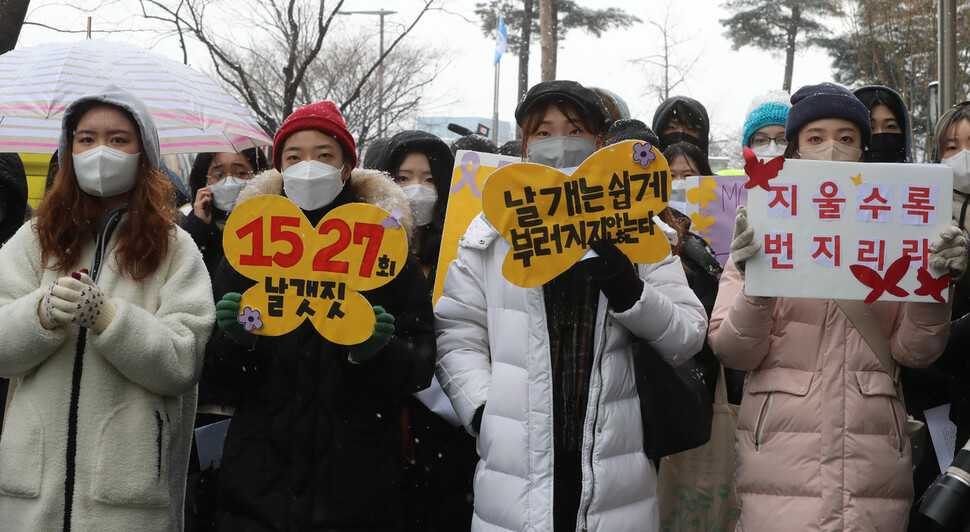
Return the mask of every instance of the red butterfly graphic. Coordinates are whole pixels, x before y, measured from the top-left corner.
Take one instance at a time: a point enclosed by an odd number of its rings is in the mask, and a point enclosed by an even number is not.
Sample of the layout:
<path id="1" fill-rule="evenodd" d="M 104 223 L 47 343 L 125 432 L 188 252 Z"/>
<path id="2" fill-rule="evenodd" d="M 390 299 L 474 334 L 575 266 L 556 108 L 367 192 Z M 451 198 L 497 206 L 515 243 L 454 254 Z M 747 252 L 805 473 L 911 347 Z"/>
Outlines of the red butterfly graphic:
<path id="1" fill-rule="evenodd" d="M 894 261 L 887 269 L 885 277 L 880 276 L 878 272 L 866 266 L 855 264 L 851 265 L 850 270 L 860 282 L 873 289 L 863 302 L 869 304 L 877 300 L 885 291 L 898 297 L 904 297 L 908 295 L 907 291 L 897 285 L 907 272 L 912 259 L 907 255 L 903 255 L 902 257 Z"/>
<path id="2" fill-rule="evenodd" d="M 770 191 L 768 181 L 776 177 L 784 165 L 785 161 L 784 157 L 777 157 L 763 164 L 749 147 L 743 147 L 743 156 L 746 162 L 744 169 L 749 179 L 744 185 L 744 188 L 749 189 L 759 186 L 765 190 Z"/>
<path id="3" fill-rule="evenodd" d="M 917 295 L 931 295 L 937 302 L 944 303 L 945 299 L 941 292 L 947 289 L 951 278 L 951 274 L 947 273 L 938 278 L 934 278 L 930 272 L 925 267 L 920 267 L 917 273 L 917 279 L 921 285 L 913 292 Z"/>

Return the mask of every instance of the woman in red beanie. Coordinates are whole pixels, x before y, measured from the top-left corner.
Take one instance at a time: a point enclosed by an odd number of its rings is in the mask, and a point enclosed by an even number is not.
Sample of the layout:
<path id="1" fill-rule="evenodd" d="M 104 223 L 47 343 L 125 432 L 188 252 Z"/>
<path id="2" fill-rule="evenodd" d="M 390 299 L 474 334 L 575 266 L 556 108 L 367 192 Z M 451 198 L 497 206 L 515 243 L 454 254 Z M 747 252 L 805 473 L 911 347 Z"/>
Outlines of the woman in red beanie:
<path id="1" fill-rule="evenodd" d="M 350 347 L 333 343 L 322 337 L 308 321 L 281 337 L 257 336 L 245 331 L 238 321 L 240 294 L 256 283 L 239 275 L 223 260 L 213 279 L 219 328 L 210 342 L 204 379 L 231 393 L 225 400 L 236 408 L 225 443 L 220 476 L 220 499 L 224 512 L 219 528 L 226 531 L 357 530 L 400 530 L 402 521 L 401 405 L 405 397 L 428 386 L 433 372 L 434 344 L 430 298 L 419 265 L 410 257 L 396 278 L 379 289 L 362 292 L 378 313 L 378 327 L 368 341 Z M 301 107 L 286 119 L 274 137 L 274 169 L 256 176 L 239 195 L 238 202 L 264 194 L 283 195 L 296 203 L 314 226 L 334 208 L 352 202 L 364 202 L 404 213 L 399 220 L 410 235 L 412 220 L 409 201 L 400 188 L 379 171 L 355 169 L 357 158 L 354 140 L 333 102 L 325 101 Z"/>

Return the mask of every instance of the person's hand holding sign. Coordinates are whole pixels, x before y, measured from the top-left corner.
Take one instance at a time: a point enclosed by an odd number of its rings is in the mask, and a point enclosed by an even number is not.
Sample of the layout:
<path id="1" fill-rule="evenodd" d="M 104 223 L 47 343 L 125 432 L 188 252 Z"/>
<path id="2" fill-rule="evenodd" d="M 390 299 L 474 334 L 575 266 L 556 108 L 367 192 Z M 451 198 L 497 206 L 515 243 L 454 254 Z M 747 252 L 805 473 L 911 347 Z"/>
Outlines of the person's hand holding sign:
<path id="1" fill-rule="evenodd" d="M 949 227 L 940 232 L 940 238 L 930 243 L 929 264 L 936 268 L 949 271 L 952 281 L 960 279 L 966 271 L 968 262 L 967 247 L 967 241 L 959 227 Z"/>
<path id="2" fill-rule="evenodd" d="M 233 292 L 224 295 L 222 299 L 216 304 L 216 314 L 217 324 L 228 336 L 234 340 L 236 344 L 245 347 L 252 346 L 256 340 L 256 336 L 247 331 L 243 324 L 239 320 L 240 301 L 243 295 Z"/>
<path id="3" fill-rule="evenodd" d="M 731 244 L 731 257 L 740 274 L 742 279 L 744 279 L 745 273 L 745 262 L 750 259 L 761 249 L 761 245 L 760 241 L 755 241 L 754 236 L 754 230 L 749 225 L 747 220 L 748 219 L 747 206 L 741 205 L 737 207 L 735 222 L 734 238 Z"/>
<path id="4" fill-rule="evenodd" d="M 390 340 L 395 330 L 394 323 L 395 320 L 392 314 L 386 312 L 381 306 L 373 306 L 376 321 L 373 332 L 368 340 L 349 348 L 349 360 L 354 363 L 358 364 L 363 363 L 369 360 L 381 350 Z"/>
<path id="5" fill-rule="evenodd" d="M 628 257 L 622 253 L 616 245 L 611 242 L 603 241 L 595 241 L 590 244 L 590 248 L 599 256 L 589 260 L 593 279 L 606 297 L 615 312 L 620 313 L 630 309 L 639 299 L 642 294 L 644 283 L 639 277 L 636 269 Z"/>

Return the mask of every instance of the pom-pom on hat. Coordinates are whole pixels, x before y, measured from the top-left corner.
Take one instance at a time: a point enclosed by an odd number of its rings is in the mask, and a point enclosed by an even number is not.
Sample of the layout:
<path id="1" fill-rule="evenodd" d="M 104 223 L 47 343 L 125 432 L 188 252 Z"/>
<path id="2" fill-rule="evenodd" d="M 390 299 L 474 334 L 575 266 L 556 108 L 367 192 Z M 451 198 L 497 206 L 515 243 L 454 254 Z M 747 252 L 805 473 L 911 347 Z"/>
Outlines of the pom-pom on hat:
<path id="1" fill-rule="evenodd" d="M 846 120 L 856 125 L 861 132 L 863 147 L 867 147 L 871 139 L 870 113 L 864 104 L 853 94 L 844 87 L 834 83 L 826 82 L 821 84 L 804 86 L 791 96 L 792 106 L 788 114 L 786 129 L 786 139 L 790 142 L 797 137 L 799 130 L 804 126 L 812 121 L 829 118 L 837 118 Z"/>
<path id="2" fill-rule="evenodd" d="M 345 163 L 349 161 L 354 168 L 357 163 L 357 157 L 355 141 L 347 127 L 341 114 L 332 101 L 322 101 L 300 107 L 287 117 L 275 135 L 273 145 L 274 168 L 281 171 L 281 161 L 283 148 L 288 137 L 297 132 L 307 130 L 316 130 L 335 138 L 344 151 Z"/>
<path id="3" fill-rule="evenodd" d="M 751 137 L 762 127 L 773 125 L 786 126 L 787 116 L 791 106 L 787 92 L 778 90 L 772 90 L 767 93 L 754 98 L 748 108 L 742 134 L 742 145 L 750 147 Z"/>

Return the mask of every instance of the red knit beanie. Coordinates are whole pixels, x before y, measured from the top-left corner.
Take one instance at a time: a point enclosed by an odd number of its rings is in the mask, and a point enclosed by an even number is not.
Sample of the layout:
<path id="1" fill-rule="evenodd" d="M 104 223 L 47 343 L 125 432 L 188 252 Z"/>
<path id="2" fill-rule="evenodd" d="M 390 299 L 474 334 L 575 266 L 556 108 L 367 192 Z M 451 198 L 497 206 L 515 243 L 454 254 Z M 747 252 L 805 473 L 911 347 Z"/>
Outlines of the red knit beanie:
<path id="1" fill-rule="evenodd" d="M 300 107 L 287 117 L 275 135 L 273 145 L 274 167 L 281 172 L 281 163 L 282 151 L 289 136 L 302 130 L 317 130 L 334 137 L 343 149 L 345 162 L 350 162 L 352 167 L 356 167 L 357 157 L 355 142 L 339 111 L 332 101 L 323 101 Z"/>

